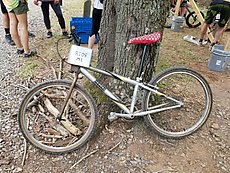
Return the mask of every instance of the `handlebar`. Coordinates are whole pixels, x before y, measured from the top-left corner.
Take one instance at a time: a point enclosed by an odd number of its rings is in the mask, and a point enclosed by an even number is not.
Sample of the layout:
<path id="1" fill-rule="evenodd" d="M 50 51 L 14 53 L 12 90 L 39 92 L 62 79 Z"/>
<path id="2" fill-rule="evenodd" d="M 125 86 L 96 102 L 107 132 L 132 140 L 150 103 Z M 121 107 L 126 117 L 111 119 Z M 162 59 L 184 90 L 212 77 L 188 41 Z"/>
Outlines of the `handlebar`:
<path id="1" fill-rule="evenodd" d="M 74 41 L 76 44 L 76 45 L 80 46 L 81 42 L 81 38 L 75 33 L 75 29 L 71 29 L 70 37 L 69 42 L 73 41 L 74 39 Z"/>

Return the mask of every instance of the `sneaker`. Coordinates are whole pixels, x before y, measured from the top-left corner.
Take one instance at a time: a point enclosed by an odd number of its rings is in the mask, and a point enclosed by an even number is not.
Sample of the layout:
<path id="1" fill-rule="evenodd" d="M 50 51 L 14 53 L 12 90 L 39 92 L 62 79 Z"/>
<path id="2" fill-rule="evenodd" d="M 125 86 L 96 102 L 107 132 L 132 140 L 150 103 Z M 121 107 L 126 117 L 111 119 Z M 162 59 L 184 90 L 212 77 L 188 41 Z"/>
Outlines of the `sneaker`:
<path id="1" fill-rule="evenodd" d="M 34 36 L 36 35 L 30 32 L 28 32 L 28 36 L 32 38 L 36 37 Z"/>
<path id="2" fill-rule="evenodd" d="M 197 44 L 198 46 L 202 46 L 202 41 L 198 41 Z"/>
<path id="3" fill-rule="evenodd" d="M 211 43 L 210 48 L 209 46 L 209 51 L 212 51 L 214 46 L 218 43 Z"/>
<path id="4" fill-rule="evenodd" d="M 35 49 L 31 49 L 30 52 L 31 53 L 24 53 L 23 57 L 26 58 L 27 58 L 31 57 L 37 54 L 37 51 Z"/>
<path id="5" fill-rule="evenodd" d="M 63 31 L 65 32 L 62 32 L 62 35 L 66 37 L 69 37 L 69 35 L 67 31 Z"/>
<path id="6" fill-rule="evenodd" d="M 47 38 L 51 38 L 53 35 L 51 31 L 48 31 L 46 36 Z"/>
<path id="7" fill-rule="evenodd" d="M 199 40 L 197 43 L 198 46 L 203 46 L 207 44 L 207 41 L 205 40 Z"/>
<path id="8" fill-rule="evenodd" d="M 23 54 L 24 53 L 24 49 L 23 48 L 19 49 L 21 48 L 17 48 L 16 53 L 19 54 Z"/>
<path id="9" fill-rule="evenodd" d="M 13 42 L 12 38 L 10 34 L 6 34 L 8 35 L 5 35 L 5 42 L 9 44 L 10 45 L 15 45 L 14 40 Z"/>

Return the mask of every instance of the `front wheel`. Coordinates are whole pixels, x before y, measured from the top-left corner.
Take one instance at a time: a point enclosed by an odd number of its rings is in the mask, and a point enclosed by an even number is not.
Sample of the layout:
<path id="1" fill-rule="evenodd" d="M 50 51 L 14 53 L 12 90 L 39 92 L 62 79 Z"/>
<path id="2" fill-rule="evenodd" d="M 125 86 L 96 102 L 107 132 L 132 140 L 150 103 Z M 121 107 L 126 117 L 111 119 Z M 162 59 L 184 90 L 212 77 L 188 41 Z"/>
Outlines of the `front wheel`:
<path id="1" fill-rule="evenodd" d="M 201 127 L 206 121 L 211 111 L 212 105 L 212 93 L 210 88 L 207 82 L 201 75 L 194 71 L 190 69 L 184 68 L 171 68 L 159 74 L 155 79 L 151 80 L 149 84 L 155 88 L 160 92 L 166 95 L 156 94 L 147 90 L 145 91 L 143 99 L 142 106 L 143 110 L 146 111 L 154 109 L 174 107 L 179 104 L 175 100 L 182 102 L 182 106 L 177 108 L 173 108 L 148 115 L 144 117 L 145 121 L 148 125 L 162 136 L 172 138 L 179 138 L 187 136 L 193 133 Z M 161 105 L 160 107 L 155 106 L 157 105 Z"/>
<path id="2" fill-rule="evenodd" d="M 195 28 L 201 25 L 201 23 L 198 19 L 197 15 L 196 15 L 195 11 L 193 11 L 187 15 L 186 18 L 186 23 L 189 28 Z M 200 11 L 201 14 L 204 19 L 204 16 L 203 12 Z"/>
<path id="3" fill-rule="evenodd" d="M 36 86 L 26 94 L 20 106 L 19 112 L 18 116 L 19 126 L 24 136 L 30 143 L 36 147 L 49 153 L 62 153 L 69 152 L 76 149 L 80 148 L 82 146 L 93 137 L 96 128 L 97 116 L 97 110 L 94 102 L 92 98 L 87 91 L 78 85 L 75 86 L 69 100 L 64 113 L 61 120 L 57 122 L 57 117 L 60 113 L 65 100 L 66 96 L 69 91 L 71 84 L 71 82 L 63 80 L 55 80 L 42 83 Z"/>

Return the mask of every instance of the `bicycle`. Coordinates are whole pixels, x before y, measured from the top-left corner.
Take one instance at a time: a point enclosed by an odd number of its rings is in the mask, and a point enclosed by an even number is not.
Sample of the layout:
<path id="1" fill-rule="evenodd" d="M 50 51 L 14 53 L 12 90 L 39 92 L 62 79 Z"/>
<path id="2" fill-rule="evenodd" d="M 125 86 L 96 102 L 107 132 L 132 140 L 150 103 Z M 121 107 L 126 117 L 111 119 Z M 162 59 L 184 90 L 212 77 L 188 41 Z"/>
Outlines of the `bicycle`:
<path id="1" fill-rule="evenodd" d="M 196 28 L 200 26 L 201 24 L 202 23 L 198 20 L 197 13 L 196 15 L 195 11 L 191 11 L 191 10 L 188 4 L 184 6 L 186 10 L 186 12 L 184 16 L 183 16 L 185 19 L 185 21 L 188 27 L 191 28 Z M 174 10 L 175 6 L 174 4 L 170 5 L 174 8 L 171 8 L 170 12 L 172 13 L 172 16 L 174 16 Z M 204 14 L 201 10 L 200 12 L 201 14 L 204 19 Z"/>
<path id="2" fill-rule="evenodd" d="M 77 83 L 78 77 L 80 73 L 93 83 L 110 99 L 123 110 L 123 113 L 112 112 L 108 115 L 108 119 L 112 121 L 118 118 L 123 118 L 132 119 L 136 117 L 143 117 L 146 125 L 163 137 L 179 139 L 195 132 L 206 122 L 210 114 L 212 106 L 212 92 L 208 83 L 200 74 L 191 69 L 185 68 L 171 68 L 162 72 L 157 75 L 148 83 L 142 82 L 143 66 L 148 46 L 160 40 L 160 34 L 159 32 L 134 38 L 129 40 L 128 44 L 143 44 L 144 48 L 142 54 L 137 76 L 135 80 L 104 70 L 89 66 L 92 55 L 92 50 L 80 46 L 79 39 L 73 31 L 72 36 L 77 45 L 72 45 L 69 53 L 68 61 L 75 76 L 72 82 L 64 79 L 47 81 L 37 85 L 30 90 L 24 97 L 21 103 L 18 116 L 19 126 L 25 139 L 34 146 L 48 153 L 63 153 L 72 151 L 81 147 L 93 138 L 97 127 L 98 117 L 98 111 L 94 100 L 87 90 Z M 95 72 L 127 83 L 134 86 L 131 104 L 128 106 L 117 96 L 111 92 L 96 79 L 89 71 Z M 139 92 L 143 92 L 142 105 L 140 110 L 134 109 L 137 102 L 137 96 Z"/>

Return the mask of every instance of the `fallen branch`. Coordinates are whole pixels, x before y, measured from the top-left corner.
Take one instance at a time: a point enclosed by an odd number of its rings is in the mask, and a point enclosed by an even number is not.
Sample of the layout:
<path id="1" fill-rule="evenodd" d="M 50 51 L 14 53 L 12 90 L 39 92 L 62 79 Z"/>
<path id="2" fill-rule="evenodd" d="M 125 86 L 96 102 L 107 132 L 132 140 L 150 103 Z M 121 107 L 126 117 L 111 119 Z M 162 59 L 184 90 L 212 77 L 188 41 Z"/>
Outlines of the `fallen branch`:
<path id="1" fill-rule="evenodd" d="M 24 152 L 22 162 L 21 164 L 22 166 L 23 167 L 25 163 L 27 151 L 27 142 L 25 138 L 24 139 Z M 29 126 L 29 121 L 28 123 L 29 120 L 27 120 L 27 130 Z"/>
<path id="2" fill-rule="evenodd" d="M 90 124 L 89 119 L 87 119 L 79 109 L 73 102 L 73 101 L 70 100 L 69 102 L 70 106 L 74 109 L 74 111 L 79 117 L 83 122 L 85 126 L 86 124 L 88 126 Z"/>
<path id="3" fill-rule="evenodd" d="M 4 98 L 8 99 L 9 98 L 0 92 L 0 96 L 1 94 Z"/>
<path id="4" fill-rule="evenodd" d="M 58 79 L 61 79 L 62 78 L 63 70 L 63 59 L 61 58 L 59 62 L 59 68 Z"/>
<path id="5" fill-rule="evenodd" d="M 39 133 L 40 136 L 47 138 L 53 138 L 62 139 L 62 136 L 52 135 L 42 134 L 44 133 Z"/>
<path id="6" fill-rule="evenodd" d="M 56 80 L 58 78 L 56 72 L 55 68 L 51 65 L 50 66 L 53 72 L 53 74 Z"/>
<path id="7" fill-rule="evenodd" d="M 29 90 L 31 89 L 23 85 L 17 84 L 19 85 L 11 85 L 15 87 L 19 87 L 23 88 L 28 91 Z"/>
<path id="8" fill-rule="evenodd" d="M 123 137 L 118 143 L 107 151 L 107 153 L 110 153 L 112 151 L 122 143 L 123 139 Z"/>
<path id="9" fill-rule="evenodd" d="M 25 163 L 27 151 L 27 142 L 25 138 L 24 139 L 24 152 L 21 165 L 23 167 Z"/>
<path id="10" fill-rule="evenodd" d="M 48 120 L 50 125 L 59 132 L 65 137 L 67 137 L 69 135 L 69 131 L 68 131 L 54 120 L 50 117 L 47 116 L 43 113 L 39 112 L 39 114 L 43 116 Z"/>
<path id="11" fill-rule="evenodd" d="M 167 169 L 163 169 L 152 173 L 160 173 L 166 171 L 177 172 L 177 170 L 170 168 L 165 168 Z"/>
<path id="12" fill-rule="evenodd" d="M 71 133 L 76 136 L 81 134 L 83 132 L 78 128 L 77 128 L 67 119 L 65 119 L 67 118 L 63 116 L 62 119 L 64 120 L 60 121 L 65 128 Z M 52 104 L 48 98 L 46 98 L 45 100 L 44 98 L 44 103 L 51 114 L 53 114 L 56 118 L 60 113 Z"/>
<path id="13" fill-rule="evenodd" d="M 51 61 L 48 60 L 40 56 L 37 57 L 40 57 L 44 62 L 45 60 L 46 65 L 50 67 L 52 69 L 55 79 L 57 79 L 57 76 L 55 68 L 51 65 Z"/>
<path id="14" fill-rule="evenodd" d="M 100 149 L 97 149 L 93 151 L 85 156 L 79 160 L 73 165 L 69 168 L 72 169 L 78 164 L 88 157 L 92 155 L 98 151 Z"/>
<path id="15" fill-rule="evenodd" d="M 38 99 L 39 97 L 34 96 L 33 99 L 34 97 L 33 102 L 32 100 L 29 104 L 28 102 L 27 109 L 31 107 L 31 106 L 35 106 L 38 102 Z"/>

